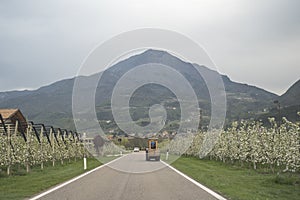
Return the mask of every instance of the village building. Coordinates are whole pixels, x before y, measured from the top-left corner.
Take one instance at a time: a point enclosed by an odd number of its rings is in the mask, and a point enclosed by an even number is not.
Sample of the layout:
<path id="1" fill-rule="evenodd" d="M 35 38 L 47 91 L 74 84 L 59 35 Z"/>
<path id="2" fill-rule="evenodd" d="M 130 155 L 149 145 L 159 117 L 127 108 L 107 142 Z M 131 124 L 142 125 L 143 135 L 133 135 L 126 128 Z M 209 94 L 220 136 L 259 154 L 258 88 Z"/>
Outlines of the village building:
<path id="1" fill-rule="evenodd" d="M 22 113 L 19 109 L 0 109 L 0 115 L 2 116 L 3 122 L 1 119 L 0 124 L 2 130 L 3 128 L 4 123 L 6 127 L 9 126 L 15 126 L 15 125 L 18 120 L 18 130 L 21 131 L 21 130 L 24 131 L 27 127 L 27 123 L 26 119 Z"/>

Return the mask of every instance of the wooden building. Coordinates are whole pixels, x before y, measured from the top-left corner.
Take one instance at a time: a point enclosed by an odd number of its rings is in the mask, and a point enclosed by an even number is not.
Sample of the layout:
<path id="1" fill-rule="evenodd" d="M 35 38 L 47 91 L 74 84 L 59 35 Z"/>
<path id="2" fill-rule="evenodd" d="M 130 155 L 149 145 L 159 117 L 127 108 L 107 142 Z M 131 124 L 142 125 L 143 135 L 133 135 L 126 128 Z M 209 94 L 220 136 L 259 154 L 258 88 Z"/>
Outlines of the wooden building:
<path id="1" fill-rule="evenodd" d="M 3 119 L 5 125 L 13 125 L 13 127 L 16 123 L 17 120 L 18 122 L 18 129 L 21 130 L 19 129 L 25 130 L 27 127 L 27 123 L 26 119 L 19 109 L 0 109 L 0 113 Z M 0 126 L 3 126 L 2 122 L 0 120 Z"/>

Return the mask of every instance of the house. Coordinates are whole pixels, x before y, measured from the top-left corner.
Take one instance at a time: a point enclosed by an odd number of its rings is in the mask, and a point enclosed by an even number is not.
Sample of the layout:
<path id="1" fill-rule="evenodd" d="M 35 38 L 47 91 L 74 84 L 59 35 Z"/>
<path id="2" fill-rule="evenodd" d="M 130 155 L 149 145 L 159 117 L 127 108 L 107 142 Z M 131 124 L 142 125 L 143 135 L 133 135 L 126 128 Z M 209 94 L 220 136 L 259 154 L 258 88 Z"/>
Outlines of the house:
<path id="1" fill-rule="evenodd" d="M 2 116 L 4 124 L 7 125 L 13 125 L 13 127 L 16 123 L 17 120 L 18 122 L 18 127 L 19 131 L 22 130 L 24 131 L 27 127 L 27 123 L 26 119 L 19 109 L 0 109 L 0 115 Z M 3 125 L 1 121 L 0 122 L 0 126 L 2 127 Z"/>

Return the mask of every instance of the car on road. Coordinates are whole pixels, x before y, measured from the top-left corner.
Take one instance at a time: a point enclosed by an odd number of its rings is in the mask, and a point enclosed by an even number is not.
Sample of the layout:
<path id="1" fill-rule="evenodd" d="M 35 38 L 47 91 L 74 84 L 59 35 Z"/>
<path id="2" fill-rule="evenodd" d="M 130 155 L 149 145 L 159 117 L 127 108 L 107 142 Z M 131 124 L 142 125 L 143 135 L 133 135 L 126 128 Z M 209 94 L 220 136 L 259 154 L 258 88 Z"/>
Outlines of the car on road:
<path id="1" fill-rule="evenodd" d="M 135 152 L 139 152 L 140 151 L 139 147 L 134 147 L 133 151 Z"/>

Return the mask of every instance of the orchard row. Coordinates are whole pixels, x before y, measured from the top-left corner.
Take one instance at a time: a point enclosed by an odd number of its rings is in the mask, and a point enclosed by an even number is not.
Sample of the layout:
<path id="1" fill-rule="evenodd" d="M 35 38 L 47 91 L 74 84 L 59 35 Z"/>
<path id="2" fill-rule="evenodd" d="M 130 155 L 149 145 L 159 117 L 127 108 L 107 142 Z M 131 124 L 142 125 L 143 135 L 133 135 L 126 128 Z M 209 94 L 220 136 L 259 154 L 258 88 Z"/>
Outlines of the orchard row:
<path id="1" fill-rule="evenodd" d="M 7 173 L 9 176 L 11 167 L 17 165 L 26 167 L 28 173 L 31 166 L 40 165 L 43 170 L 44 162 L 52 162 L 53 167 L 57 161 L 62 163 L 67 160 L 81 158 L 84 156 L 85 152 L 84 146 L 77 133 L 68 132 L 67 130 L 54 129 L 53 127 L 46 127 L 42 125 L 27 124 L 19 127 L 17 122 L 15 125 L 6 125 L 1 127 L 0 134 L 0 168 L 7 168 Z M 21 131 L 20 131 L 22 127 L 24 129 Z"/>
<path id="2" fill-rule="evenodd" d="M 218 133 L 212 132 L 200 132 L 195 135 L 190 135 L 170 142 L 168 146 L 169 152 L 175 154 L 183 154 L 189 156 L 199 156 L 204 154 L 206 158 L 213 159 L 228 163 L 239 163 L 242 165 L 248 165 L 255 169 L 262 168 L 267 169 L 272 172 L 285 171 L 289 171 L 293 172 L 300 171 L 300 128 L 299 123 L 293 123 L 284 118 L 282 120 L 281 124 L 277 124 L 274 118 L 269 118 L 270 126 L 268 127 L 263 126 L 261 122 L 254 122 L 244 121 L 232 123 L 231 127 Z M 212 148 L 207 148 L 208 145 Z"/>

